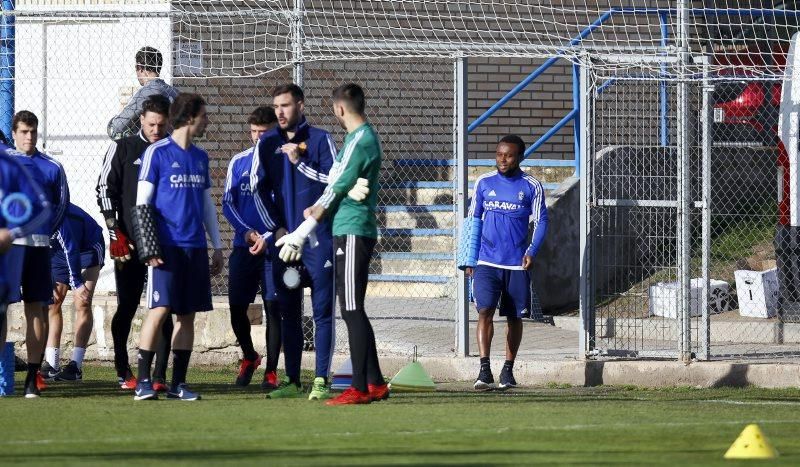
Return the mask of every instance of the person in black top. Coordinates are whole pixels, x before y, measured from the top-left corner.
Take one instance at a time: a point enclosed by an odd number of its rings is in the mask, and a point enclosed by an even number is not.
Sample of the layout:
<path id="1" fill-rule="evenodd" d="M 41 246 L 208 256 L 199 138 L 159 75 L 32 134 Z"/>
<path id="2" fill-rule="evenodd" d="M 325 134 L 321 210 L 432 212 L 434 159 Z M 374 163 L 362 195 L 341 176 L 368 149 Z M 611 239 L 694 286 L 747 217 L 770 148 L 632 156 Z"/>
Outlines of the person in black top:
<path id="1" fill-rule="evenodd" d="M 170 101 L 162 95 L 153 95 L 143 102 L 140 120 L 141 129 L 137 134 L 113 141 L 106 154 L 96 189 L 98 202 L 108 230 L 110 241 L 109 248 L 110 256 L 115 262 L 115 277 L 117 292 L 118 308 L 112 320 L 112 332 L 118 381 L 121 388 L 133 390 L 137 383 L 129 365 L 127 344 L 132 321 L 140 302 L 147 274 L 147 266 L 135 259 L 131 215 L 136 202 L 136 196 L 141 157 L 147 146 L 167 136 Z M 164 320 L 162 338 L 157 349 L 157 358 L 153 381 L 155 390 L 166 391 L 166 374 L 173 324 L 172 320 Z"/>

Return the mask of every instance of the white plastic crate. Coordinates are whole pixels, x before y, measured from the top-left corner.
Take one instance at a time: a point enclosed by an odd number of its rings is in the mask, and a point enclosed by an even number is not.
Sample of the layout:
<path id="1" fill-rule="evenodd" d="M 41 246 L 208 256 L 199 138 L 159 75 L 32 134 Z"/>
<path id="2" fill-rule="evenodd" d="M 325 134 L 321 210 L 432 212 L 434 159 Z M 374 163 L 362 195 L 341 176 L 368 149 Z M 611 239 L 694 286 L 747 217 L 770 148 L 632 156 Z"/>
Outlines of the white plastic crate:
<path id="1" fill-rule="evenodd" d="M 651 316 L 659 316 L 669 318 L 677 318 L 680 288 L 680 284 L 676 282 L 659 282 L 649 288 L 649 312 Z M 721 313 L 730 309 L 730 287 L 727 282 L 711 279 L 709 285 L 709 296 L 708 305 L 710 313 Z M 700 277 L 690 280 L 691 288 L 690 313 L 693 317 L 702 315 L 701 298 L 703 287 L 703 281 Z"/>
<path id="2" fill-rule="evenodd" d="M 734 274 L 740 315 L 748 317 L 769 318 L 777 315 L 779 289 L 776 268 L 763 271 L 737 270 Z"/>

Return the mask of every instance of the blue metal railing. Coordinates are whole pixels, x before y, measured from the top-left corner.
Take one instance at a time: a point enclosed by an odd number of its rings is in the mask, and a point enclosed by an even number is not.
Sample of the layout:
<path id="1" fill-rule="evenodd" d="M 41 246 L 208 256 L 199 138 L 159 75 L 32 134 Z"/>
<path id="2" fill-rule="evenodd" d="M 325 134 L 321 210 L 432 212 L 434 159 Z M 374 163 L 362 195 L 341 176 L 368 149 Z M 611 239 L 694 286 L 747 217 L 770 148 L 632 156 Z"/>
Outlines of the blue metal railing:
<path id="1" fill-rule="evenodd" d="M 561 50 L 554 56 L 549 58 L 468 126 L 468 132 L 472 132 L 558 61 L 566 56 L 568 48 L 579 44 L 612 17 L 618 14 L 633 14 L 658 15 L 660 25 L 661 47 L 667 47 L 669 42 L 668 17 L 677 14 L 678 10 L 674 8 L 645 8 L 629 7 L 627 8 L 612 8 L 605 12 L 576 36 Z M 580 97 L 579 64 L 573 64 L 573 109 L 527 148 L 525 158 L 537 150 L 566 125 L 573 121 L 573 128 L 579 128 Z M 794 10 L 760 9 L 734 9 L 692 8 L 688 10 L 691 15 L 698 16 L 800 17 L 800 11 Z M 660 145 L 669 146 L 669 128 L 667 115 L 669 111 L 667 82 L 663 78 L 659 83 Z M 574 159 L 570 165 L 574 165 L 575 176 L 580 176 L 580 144 L 578 132 L 574 130 Z M 613 78 L 601 83 L 596 92 L 600 94 L 618 81 Z M 666 63 L 660 65 L 660 77 L 664 78 L 668 75 Z M 542 166 L 553 166 L 553 160 L 542 160 Z"/>

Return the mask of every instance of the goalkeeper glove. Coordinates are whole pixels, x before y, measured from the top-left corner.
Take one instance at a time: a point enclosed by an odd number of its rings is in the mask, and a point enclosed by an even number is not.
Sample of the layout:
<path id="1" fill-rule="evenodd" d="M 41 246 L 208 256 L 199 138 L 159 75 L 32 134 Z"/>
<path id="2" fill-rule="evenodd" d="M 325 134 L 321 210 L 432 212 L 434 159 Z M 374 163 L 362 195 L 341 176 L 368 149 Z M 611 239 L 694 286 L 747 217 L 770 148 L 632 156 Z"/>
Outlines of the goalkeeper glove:
<path id="1" fill-rule="evenodd" d="M 110 246 L 109 247 L 110 256 L 114 261 L 124 262 L 131 259 L 131 250 L 135 249 L 133 245 L 122 231 L 118 228 L 109 229 Z"/>
<path id="2" fill-rule="evenodd" d="M 364 178 L 358 178 L 356 183 L 354 187 L 348 192 L 348 196 L 355 201 L 360 202 L 364 200 L 368 196 L 370 191 L 368 185 L 368 180 Z"/>
<path id="3" fill-rule="evenodd" d="M 302 252 L 304 244 L 308 236 L 313 232 L 317 225 L 317 221 L 313 217 L 309 217 L 294 231 L 285 235 L 275 242 L 275 247 L 281 247 L 278 258 L 287 263 L 299 261 L 302 256 Z"/>

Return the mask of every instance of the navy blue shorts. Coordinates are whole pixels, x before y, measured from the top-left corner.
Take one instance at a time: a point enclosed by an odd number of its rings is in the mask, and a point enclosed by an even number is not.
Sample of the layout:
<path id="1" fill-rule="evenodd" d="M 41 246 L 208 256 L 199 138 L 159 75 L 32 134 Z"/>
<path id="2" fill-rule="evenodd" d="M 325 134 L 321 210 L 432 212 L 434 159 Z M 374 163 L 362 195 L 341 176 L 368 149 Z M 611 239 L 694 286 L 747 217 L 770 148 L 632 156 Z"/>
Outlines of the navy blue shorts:
<path id="1" fill-rule="evenodd" d="M 51 279 L 50 248 L 13 245 L 5 255 L 8 290 L 8 303 L 15 303 L 22 300 L 29 303 L 38 302 L 49 302 L 53 292 L 53 286 Z"/>
<path id="2" fill-rule="evenodd" d="M 531 282 L 529 272 L 524 270 L 510 270 L 484 265 L 479 265 L 474 269 L 473 292 L 477 310 L 498 308 L 501 316 L 514 317 L 519 318 L 528 313 L 531 301 Z"/>
<path id="3" fill-rule="evenodd" d="M 51 264 L 52 282 L 70 285 L 70 272 L 69 265 L 64 252 L 62 249 L 53 249 L 51 252 Z M 80 252 L 80 265 L 81 271 L 97 266 L 103 266 L 105 254 L 103 242 L 94 245 L 92 249 Z"/>
<path id="4" fill-rule="evenodd" d="M 234 247 L 228 261 L 229 273 L 228 292 L 230 305 L 248 305 L 254 302 L 256 296 L 260 290 L 264 301 L 276 301 L 276 293 L 272 274 L 272 263 L 266 259 L 266 255 L 253 256 L 247 247 Z"/>
<path id="5" fill-rule="evenodd" d="M 181 315 L 211 310 L 212 307 L 208 249 L 204 248 L 193 248 L 162 245 L 162 259 L 164 264 L 156 268 L 148 267 L 148 275 L 147 294 L 148 308 L 169 307 L 172 314 Z"/>

